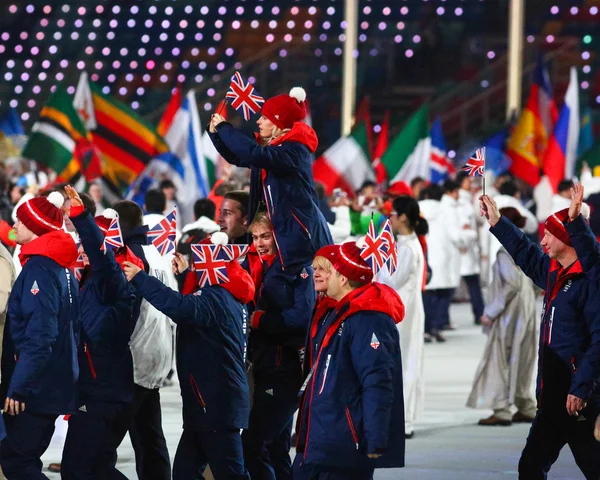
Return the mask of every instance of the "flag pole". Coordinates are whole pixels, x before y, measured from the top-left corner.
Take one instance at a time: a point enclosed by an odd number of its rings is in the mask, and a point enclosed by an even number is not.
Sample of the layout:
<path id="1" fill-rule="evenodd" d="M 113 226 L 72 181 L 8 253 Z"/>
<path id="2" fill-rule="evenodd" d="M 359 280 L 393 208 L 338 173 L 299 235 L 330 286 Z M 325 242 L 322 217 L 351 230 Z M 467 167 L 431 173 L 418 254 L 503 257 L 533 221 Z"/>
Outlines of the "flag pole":
<path id="1" fill-rule="evenodd" d="M 486 195 L 485 191 L 486 177 L 486 166 L 485 168 L 486 162 L 486 148 L 484 145 L 483 150 L 483 161 L 484 165 L 483 172 L 483 193 L 484 197 Z"/>
<path id="2" fill-rule="evenodd" d="M 227 106 L 229 102 L 227 98 L 226 98 L 222 101 L 221 101 L 217 110 L 215 113 L 217 114 L 221 114 L 221 113 L 226 106 Z"/>

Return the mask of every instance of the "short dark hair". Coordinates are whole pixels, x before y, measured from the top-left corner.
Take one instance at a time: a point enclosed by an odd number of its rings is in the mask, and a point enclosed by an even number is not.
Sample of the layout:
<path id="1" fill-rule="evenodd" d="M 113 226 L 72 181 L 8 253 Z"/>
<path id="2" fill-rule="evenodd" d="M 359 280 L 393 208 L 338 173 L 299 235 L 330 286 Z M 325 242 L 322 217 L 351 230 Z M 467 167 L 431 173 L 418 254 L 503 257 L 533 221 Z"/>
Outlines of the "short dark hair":
<path id="1" fill-rule="evenodd" d="M 117 202 L 113 205 L 113 209 L 119 214 L 119 223 L 123 234 L 129 232 L 135 228 L 143 225 L 143 212 L 140 206 L 135 203 L 135 202 L 127 200 L 124 200 Z"/>
<path id="2" fill-rule="evenodd" d="M 218 185 L 215 189 L 215 192 L 214 192 L 216 196 L 223 196 L 228 192 L 237 190 L 236 189 L 236 187 L 234 183 L 224 181 Z"/>
<path id="3" fill-rule="evenodd" d="M 459 189 L 459 185 L 456 181 L 452 180 L 446 180 L 443 185 L 444 192 L 447 193 L 453 192 Z"/>
<path id="4" fill-rule="evenodd" d="M 151 189 L 146 192 L 144 197 L 144 201 L 145 207 L 147 213 L 158 213 L 163 214 L 166 207 L 166 197 L 164 193 L 160 190 L 156 189 Z"/>
<path id="5" fill-rule="evenodd" d="M 207 198 L 201 198 L 194 203 L 194 215 L 197 220 L 202 217 L 206 217 L 212 220 L 215 218 L 216 208 L 215 203 L 211 200 Z"/>
<path id="6" fill-rule="evenodd" d="M 172 180 L 168 179 L 163 179 L 159 184 L 159 189 L 162 190 L 168 188 L 172 188 L 176 189 L 176 187 Z"/>
<path id="7" fill-rule="evenodd" d="M 519 192 L 518 188 L 515 182 L 511 180 L 507 180 L 499 187 L 498 191 L 501 195 L 505 195 L 513 197 Z"/>
<path id="8" fill-rule="evenodd" d="M 421 199 L 441 200 L 442 196 L 443 196 L 444 192 L 443 188 L 439 185 L 435 184 L 431 184 L 425 188 L 421 193 Z"/>
<path id="9" fill-rule="evenodd" d="M 89 211 L 93 218 L 96 214 L 97 209 L 94 201 L 90 195 L 84 192 L 79 192 L 79 195 L 85 208 Z"/>
<path id="10" fill-rule="evenodd" d="M 415 186 L 417 184 L 423 182 L 425 182 L 425 179 L 421 178 L 423 177 L 418 177 L 413 178 L 410 183 L 411 188 Z"/>
<path id="11" fill-rule="evenodd" d="M 199 229 L 193 229 L 182 234 L 182 235 L 177 245 L 176 251 L 185 255 L 191 255 L 191 245 L 200 243 L 204 239 L 208 237 L 208 233 L 203 230 Z"/>
<path id="12" fill-rule="evenodd" d="M 315 182 L 315 190 L 317 194 L 318 199 L 320 200 L 326 197 L 326 190 L 325 186 L 321 183 L 319 182 Z"/>
<path id="13" fill-rule="evenodd" d="M 225 193 L 224 199 L 232 200 L 238 202 L 240 205 L 240 210 L 242 214 L 242 217 L 246 217 L 248 215 L 249 201 L 249 193 L 242 190 L 236 190 Z"/>
<path id="14" fill-rule="evenodd" d="M 373 181 L 369 180 L 365 180 L 362 184 L 359 189 L 359 191 L 361 191 L 366 188 L 371 187 L 377 187 L 377 184 Z"/>
<path id="15" fill-rule="evenodd" d="M 574 184 L 573 180 L 569 179 L 564 179 L 558 184 L 557 191 L 559 193 L 564 191 L 573 188 Z"/>
<path id="16" fill-rule="evenodd" d="M 461 171 L 456 175 L 455 182 L 459 185 L 457 186 L 462 187 L 462 182 L 463 184 L 464 179 L 469 177 L 469 174 L 465 171 Z"/>

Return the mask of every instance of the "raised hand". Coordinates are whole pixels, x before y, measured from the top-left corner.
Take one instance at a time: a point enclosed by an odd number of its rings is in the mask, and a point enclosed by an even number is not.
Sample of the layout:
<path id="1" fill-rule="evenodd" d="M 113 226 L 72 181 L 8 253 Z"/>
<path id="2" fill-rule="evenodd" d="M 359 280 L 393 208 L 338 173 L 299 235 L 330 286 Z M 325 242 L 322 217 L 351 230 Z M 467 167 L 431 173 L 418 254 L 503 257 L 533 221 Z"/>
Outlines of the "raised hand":
<path id="1" fill-rule="evenodd" d="M 584 188 L 582 184 L 578 183 L 573 186 L 570 190 L 571 194 L 571 203 L 569 207 L 569 218 L 571 221 L 576 219 L 580 215 L 583 202 Z"/>
<path id="2" fill-rule="evenodd" d="M 189 263 L 185 257 L 180 252 L 176 252 L 172 261 L 173 273 L 177 275 L 182 273 L 189 268 Z"/>
<path id="3" fill-rule="evenodd" d="M 123 262 L 122 268 L 127 280 L 130 281 L 141 271 L 141 268 L 128 261 L 124 261 L 126 262 Z"/>
<path id="4" fill-rule="evenodd" d="M 83 203 L 79 195 L 75 189 L 72 186 L 68 185 L 65 187 L 65 191 L 69 199 L 70 199 L 71 207 L 79 207 L 83 206 Z"/>
<path id="5" fill-rule="evenodd" d="M 221 115 L 217 113 L 216 113 L 211 116 L 209 131 L 214 134 L 216 131 L 216 127 L 221 123 L 225 121 L 225 118 Z"/>
<path id="6" fill-rule="evenodd" d="M 495 226 L 499 220 L 501 215 L 495 201 L 488 195 L 483 195 L 479 197 L 480 209 L 480 214 L 486 218 L 491 227 Z"/>

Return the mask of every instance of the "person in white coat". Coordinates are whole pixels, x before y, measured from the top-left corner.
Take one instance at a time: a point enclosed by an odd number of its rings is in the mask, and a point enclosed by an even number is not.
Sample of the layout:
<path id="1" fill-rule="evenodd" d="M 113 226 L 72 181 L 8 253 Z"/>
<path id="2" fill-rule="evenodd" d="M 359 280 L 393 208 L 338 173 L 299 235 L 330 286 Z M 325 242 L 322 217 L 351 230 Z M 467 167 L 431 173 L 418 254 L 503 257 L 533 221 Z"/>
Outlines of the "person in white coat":
<path id="1" fill-rule="evenodd" d="M 473 312 L 475 324 L 480 324 L 480 320 L 483 313 L 484 305 L 480 283 L 480 264 L 481 262 L 478 236 L 476 234 L 465 248 L 460 248 L 460 274 L 466 285 L 468 290 Z M 478 232 L 477 218 L 472 195 L 472 178 L 465 172 L 460 172 L 457 176 L 456 181 L 460 186 L 458 200 L 459 208 L 462 219 L 462 226 L 466 226 L 474 232 Z"/>
<path id="2" fill-rule="evenodd" d="M 458 185 L 452 181 L 446 181 L 443 191 L 439 185 L 430 185 L 426 190 L 426 199 L 419 202 L 421 212 L 429 224 L 429 233 L 427 237 L 428 251 L 428 262 L 432 272 L 431 280 L 427 285 L 423 296 L 426 324 L 425 331 L 439 342 L 446 341 L 439 331 L 450 324 L 449 309 L 454 290 L 460 283 L 460 248 L 465 248 L 476 238 L 477 232 L 461 224 L 458 200 Z"/>
<path id="3" fill-rule="evenodd" d="M 489 330 L 488 337 L 482 359 L 477 369 L 472 389 L 466 405 L 471 408 L 488 408 L 493 410 L 492 416 L 479 420 L 479 425 L 490 426 L 508 426 L 515 422 L 531 423 L 535 416 L 537 407 L 533 389 L 533 379 L 537 358 L 537 327 L 535 301 L 536 288 L 532 282 L 519 268 L 505 249 L 501 247 L 498 251 L 493 266 L 493 277 L 482 322 Z M 524 228 L 526 220 L 514 207 L 500 209 L 501 214 L 519 228 Z M 518 411 L 513 415 L 511 409 L 514 405 Z"/>
<path id="4" fill-rule="evenodd" d="M 408 196 L 401 196 L 394 199 L 390 216 L 392 227 L 397 239 L 397 269 L 391 276 L 386 268 L 380 271 L 377 280 L 396 290 L 405 306 L 405 316 L 403 321 L 396 325 L 399 330 L 402 360 L 405 415 L 405 438 L 412 438 L 414 434 L 414 424 L 422 414 L 424 403 L 424 342 L 425 316 L 422 297 L 425 275 L 425 260 L 423 250 L 417 235 L 427 234 L 427 221 L 420 216 L 420 210 L 417 201 Z"/>

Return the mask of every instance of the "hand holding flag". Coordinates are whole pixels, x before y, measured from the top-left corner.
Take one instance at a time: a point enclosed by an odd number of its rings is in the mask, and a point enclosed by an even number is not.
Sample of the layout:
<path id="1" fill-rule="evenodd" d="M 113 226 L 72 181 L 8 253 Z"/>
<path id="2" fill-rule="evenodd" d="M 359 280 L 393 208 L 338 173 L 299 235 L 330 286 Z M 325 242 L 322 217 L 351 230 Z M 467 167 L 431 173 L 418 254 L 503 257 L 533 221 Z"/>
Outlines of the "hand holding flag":
<path id="1" fill-rule="evenodd" d="M 147 236 L 148 240 L 154 245 L 162 256 L 163 256 L 171 252 L 175 248 L 176 234 L 176 210 L 174 209 L 171 213 L 164 218 L 156 225 L 148 231 Z"/>
<path id="2" fill-rule="evenodd" d="M 485 152 L 486 148 L 484 147 L 475 150 L 475 155 L 470 157 L 466 164 L 461 170 L 467 172 L 469 176 L 479 177 L 483 177 L 483 195 L 485 195 Z"/>
<path id="3" fill-rule="evenodd" d="M 249 82 L 245 83 L 240 73 L 236 72 L 232 78 L 229 90 L 226 95 L 226 99 L 229 99 L 233 108 L 237 110 L 242 109 L 243 116 L 246 121 L 250 120 L 251 115 L 260 110 L 262 104 L 266 100 L 255 92 L 254 87 Z"/>

